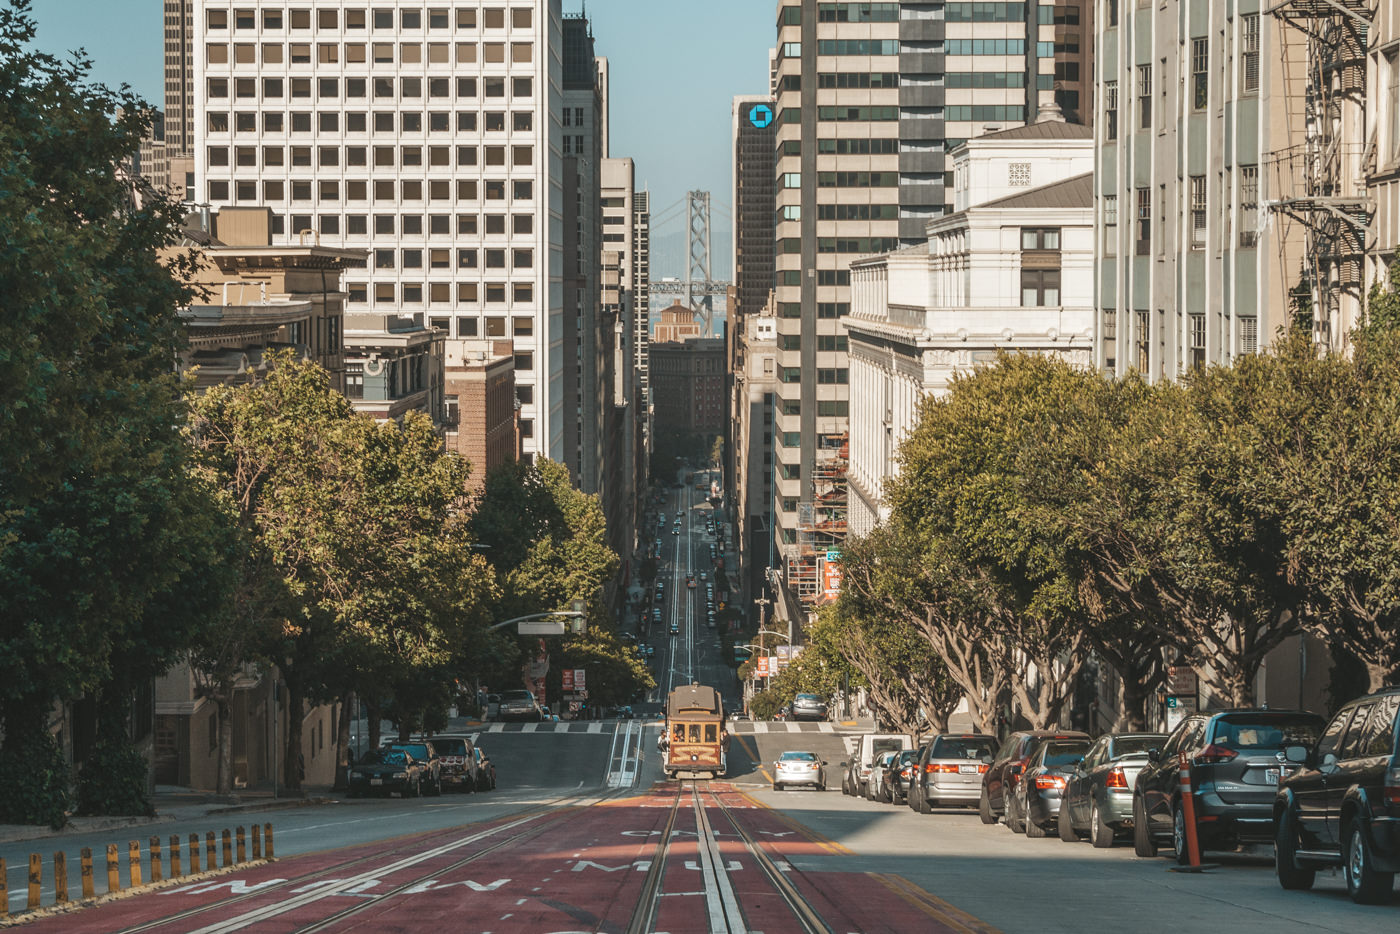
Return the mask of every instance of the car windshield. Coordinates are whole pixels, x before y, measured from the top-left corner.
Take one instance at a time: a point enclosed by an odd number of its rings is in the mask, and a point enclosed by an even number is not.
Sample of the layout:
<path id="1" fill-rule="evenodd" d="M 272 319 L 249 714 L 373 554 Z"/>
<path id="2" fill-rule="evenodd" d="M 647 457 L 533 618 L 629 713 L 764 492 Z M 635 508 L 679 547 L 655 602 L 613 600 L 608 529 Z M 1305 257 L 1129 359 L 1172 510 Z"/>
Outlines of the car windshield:
<path id="1" fill-rule="evenodd" d="M 962 759 L 977 760 L 994 755 L 994 740 L 988 738 L 944 737 L 937 740 L 930 754 L 930 759 Z"/>
<path id="2" fill-rule="evenodd" d="M 1052 742 L 1047 745 L 1044 751 L 1043 760 L 1044 765 L 1052 768 L 1073 765 L 1081 761 L 1087 749 L 1087 743 L 1080 741 L 1073 741 L 1069 742 Z"/>
<path id="3" fill-rule="evenodd" d="M 791 751 L 780 754 L 780 761 L 790 761 L 794 760 L 811 761 L 815 761 L 817 757 L 813 752 Z"/>
<path id="4" fill-rule="evenodd" d="M 872 752 L 878 758 L 881 753 L 899 751 L 903 745 L 898 739 L 883 739 L 881 740 L 875 740 L 872 744 Z"/>
<path id="5" fill-rule="evenodd" d="M 1299 745 L 1311 748 L 1317 740 L 1321 724 L 1319 719 L 1294 715 L 1253 713 L 1227 715 L 1217 718 L 1211 743 L 1240 751 L 1262 750 L 1277 750 L 1286 746 Z"/>
<path id="6" fill-rule="evenodd" d="M 466 742 L 462 739 L 439 738 L 434 740 L 435 747 L 441 755 L 448 756 L 465 756 L 467 751 Z"/>
<path id="7" fill-rule="evenodd" d="M 404 752 L 396 750 L 380 750 L 367 752 L 361 761 L 361 765 L 405 765 L 408 758 Z"/>
<path id="8" fill-rule="evenodd" d="M 910 763 L 917 760 L 919 755 L 919 750 L 906 750 L 899 753 L 898 760 L 901 765 Z"/>
<path id="9" fill-rule="evenodd" d="M 396 743 L 390 748 L 403 751 L 415 759 L 426 761 L 430 758 L 427 746 L 423 744 L 416 744 Z"/>
<path id="10" fill-rule="evenodd" d="M 1165 737 L 1161 735 L 1144 735 L 1142 736 L 1129 736 L 1119 737 L 1113 740 L 1111 749 L 1113 759 L 1131 755 L 1145 755 L 1149 749 L 1162 747 Z"/>
<path id="11" fill-rule="evenodd" d="M 822 699 L 819 695 L 803 693 L 796 695 L 796 700 L 799 701 L 811 702 L 819 704 L 822 703 Z"/>
<path id="12" fill-rule="evenodd" d="M 530 692 L 523 690 L 512 690 L 503 692 L 501 696 L 503 702 L 529 702 L 532 698 Z"/>

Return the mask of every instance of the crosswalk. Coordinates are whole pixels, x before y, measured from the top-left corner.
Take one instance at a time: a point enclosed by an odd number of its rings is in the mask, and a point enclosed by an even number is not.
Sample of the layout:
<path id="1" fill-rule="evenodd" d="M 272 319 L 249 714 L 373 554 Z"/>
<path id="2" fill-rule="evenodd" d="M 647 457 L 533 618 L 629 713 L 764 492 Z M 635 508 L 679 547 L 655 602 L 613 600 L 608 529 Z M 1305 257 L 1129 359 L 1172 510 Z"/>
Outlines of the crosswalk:
<path id="1" fill-rule="evenodd" d="M 836 732 L 834 724 L 826 721 L 817 722 L 803 721 L 740 721 L 729 722 L 729 728 L 732 733 L 739 734 L 772 733 L 800 733 L 807 732 L 830 733 Z"/>
<path id="2" fill-rule="evenodd" d="M 472 732 L 490 733 L 563 734 L 611 734 L 620 730 L 626 731 L 628 724 L 637 721 L 593 721 L 561 722 L 494 722 L 482 725 Z M 728 721 L 729 732 L 736 734 L 794 733 L 826 733 L 847 732 L 839 729 L 832 722 L 788 721 L 739 721 Z M 648 721 L 646 725 L 659 725 L 659 721 Z"/>
<path id="3" fill-rule="evenodd" d="M 532 722 L 519 723 L 495 722 L 483 725 L 478 732 L 491 733 L 563 733 L 592 734 L 611 733 L 617 730 L 619 723 L 615 721 L 567 722 L 562 721 L 538 723 Z"/>

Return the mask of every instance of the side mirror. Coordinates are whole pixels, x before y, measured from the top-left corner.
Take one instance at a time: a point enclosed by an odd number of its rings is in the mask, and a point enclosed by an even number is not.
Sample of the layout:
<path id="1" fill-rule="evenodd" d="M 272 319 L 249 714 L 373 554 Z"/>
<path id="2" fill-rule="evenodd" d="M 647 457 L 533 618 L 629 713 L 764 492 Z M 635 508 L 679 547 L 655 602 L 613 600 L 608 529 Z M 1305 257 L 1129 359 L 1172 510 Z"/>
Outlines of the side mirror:
<path id="1" fill-rule="evenodd" d="M 1295 764 L 1302 764 L 1306 762 L 1308 757 L 1308 749 L 1303 746 L 1295 745 L 1284 748 L 1284 757 L 1287 762 Z"/>
<path id="2" fill-rule="evenodd" d="M 1148 761 L 1155 763 L 1159 761 L 1161 756 L 1161 749 L 1153 747 L 1148 749 L 1146 754 Z"/>
<path id="3" fill-rule="evenodd" d="M 849 767 L 849 762 L 844 761 L 839 763 L 838 767 L 843 769 Z"/>
<path id="4" fill-rule="evenodd" d="M 827 760 L 821 760 L 821 765 L 825 766 L 829 764 Z"/>

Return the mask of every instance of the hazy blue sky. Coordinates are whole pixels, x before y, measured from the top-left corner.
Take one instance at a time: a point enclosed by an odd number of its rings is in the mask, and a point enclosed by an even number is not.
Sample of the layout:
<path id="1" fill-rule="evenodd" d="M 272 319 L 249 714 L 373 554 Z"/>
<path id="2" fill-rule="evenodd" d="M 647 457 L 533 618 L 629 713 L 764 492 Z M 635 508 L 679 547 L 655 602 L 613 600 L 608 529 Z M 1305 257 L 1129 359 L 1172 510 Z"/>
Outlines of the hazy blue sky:
<path id="1" fill-rule="evenodd" d="M 716 209 L 712 221 L 715 276 L 729 275 L 729 107 L 733 95 L 763 93 L 767 90 L 767 52 L 774 40 L 775 1 L 766 0 L 592 0 L 586 4 L 599 54 L 609 58 L 611 69 L 611 155 L 635 159 L 639 184 L 651 188 L 653 216 L 662 216 L 691 189 L 710 189 Z M 115 87 L 125 81 L 150 102 L 162 104 L 162 0 L 33 0 L 39 31 L 37 45 L 49 53 L 84 48 L 94 63 L 93 79 Z M 671 211 L 672 219 L 654 232 L 658 239 L 684 232 L 684 214 Z M 583 0 L 563 0 L 565 13 L 579 12 Z"/>

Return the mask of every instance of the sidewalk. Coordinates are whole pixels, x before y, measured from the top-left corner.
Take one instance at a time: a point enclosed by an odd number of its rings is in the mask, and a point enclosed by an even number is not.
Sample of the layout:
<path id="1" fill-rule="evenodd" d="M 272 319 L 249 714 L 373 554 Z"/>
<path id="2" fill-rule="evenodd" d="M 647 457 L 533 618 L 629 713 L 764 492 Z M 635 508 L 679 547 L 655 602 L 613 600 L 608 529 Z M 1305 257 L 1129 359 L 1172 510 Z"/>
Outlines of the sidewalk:
<path id="1" fill-rule="evenodd" d="M 340 799 L 331 796 L 329 787 L 305 788 L 301 797 L 273 797 L 270 790 L 240 790 L 237 794 L 226 797 L 176 786 L 157 786 L 152 802 L 157 813 L 153 816 L 70 816 L 68 825 L 58 830 L 43 826 L 0 824 L 0 844 L 61 837 L 134 827 L 144 827 L 195 819 L 206 816 L 254 811 L 269 811 L 337 803 Z"/>

